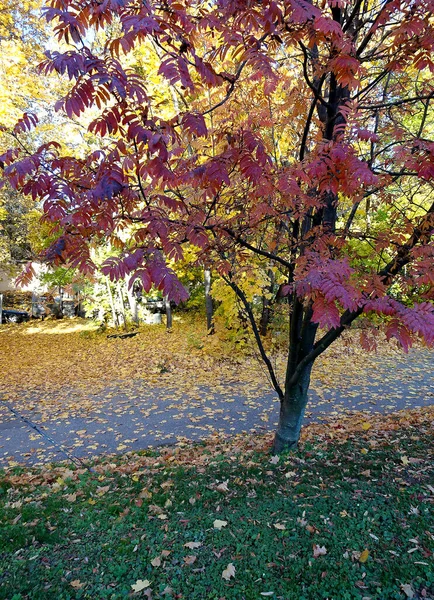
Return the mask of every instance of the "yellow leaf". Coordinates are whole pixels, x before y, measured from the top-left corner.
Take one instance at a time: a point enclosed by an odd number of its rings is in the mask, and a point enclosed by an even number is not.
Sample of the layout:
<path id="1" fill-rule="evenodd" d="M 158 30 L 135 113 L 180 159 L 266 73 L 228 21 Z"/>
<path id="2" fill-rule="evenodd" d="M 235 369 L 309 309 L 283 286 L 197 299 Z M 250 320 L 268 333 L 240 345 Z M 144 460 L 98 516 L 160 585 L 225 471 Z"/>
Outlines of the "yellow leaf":
<path id="1" fill-rule="evenodd" d="M 365 549 L 361 554 L 359 558 L 359 562 L 361 563 L 365 563 L 368 559 L 369 555 L 369 550 L 367 549 Z"/>
<path id="2" fill-rule="evenodd" d="M 407 456 L 401 456 L 401 461 L 404 466 L 408 466 L 409 462 L 409 460 Z"/>
<path id="3" fill-rule="evenodd" d="M 131 585 L 132 590 L 137 593 L 149 587 L 150 587 L 151 584 L 149 580 L 137 580 L 136 583 Z"/>
<path id="4" fill-rule="evenodd" d="M 366 431 L 370 429 L 371 428 L 371 424 L 369 422 L 366 422 L 362 423 L 362 429 Z"/>
<path id="5" fill-rule="evenodd" d="M 365 448 L 362 448 L 361 451 L 362 454 L 367 454 L 368 452 L 369 451 Z"/>
<path id="6" fill-rule="evenodd" d="M 216 519 L 213 524 L 214 528 L 219 529 L 223 528 L 224 527 L 228 525 L 227 521 Z"/>

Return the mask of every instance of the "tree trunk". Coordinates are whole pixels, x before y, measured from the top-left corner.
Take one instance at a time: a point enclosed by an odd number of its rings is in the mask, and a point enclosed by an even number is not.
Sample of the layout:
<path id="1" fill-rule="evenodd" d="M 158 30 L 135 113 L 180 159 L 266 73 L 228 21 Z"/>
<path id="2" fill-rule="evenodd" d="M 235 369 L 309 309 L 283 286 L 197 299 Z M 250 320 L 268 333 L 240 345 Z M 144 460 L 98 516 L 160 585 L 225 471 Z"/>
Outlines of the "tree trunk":
<path id="1" fill-rule="evenodd" d="M 172 312 L 169 298 L 165 295 L 164 302 L 165 300 L 166 320 L 166 328 L 169 332 L 172 328 Z"/>
<path id="2" fill-rule="evenodd" d="M 264 337 L 266 336 L 272 313 L 272 303 L 270 298 L 265 295 L 262 298 L 262 304 L 263 304 L 260 322 L 260 334 Z M 273 293 L 274 281 L 274 275 L 273 270 L 269 269 L 267 274 L 270 280 L 270 284 L 266 289 L 269 293 Z"/>
<path id="3" fill-rule="evenodd" d="M 273 450 L 273 454 L 278 454 L 292 449 L 296 447 L 298 443 L 305 410 L 308 397 L 308 393 L 312 363 L 303 370 L 297 383 L 285 391 L 284 397 L 281 403 L 279 421 L 274 441 Z"/>
<path id="4" fill-rule="evenodd" d="M 133 286 L 130 286 L 130 280 L 128 277 L 127 282 L 126 291 L 127 289 L 127 296 L 133 322 L 136 326 L 139 324 L 138 309 L 138 305 Z"/>
<path id="5" fill-rule="evenodd" d="M 211 273 L 210 269 L 205 268 L 204 273 L 205 300 L 206 304 L 207 333 L 210 335 L 214 333 L 213 312 L 213 304 L 211 294 Z"/>
<path id="6" fill-rule="evenodd" d="M 113 297 L 110 285 L 110 283 L 107 277 L 104 279 L 106 280 L 106 284 L 108 296 L 112 314 L 113 325 L 117 328 L 119 325 L 117 314 L 115 308 Z"/>
<path id="7" fill-rule="evenodd" d="M 123 325 L 125 330 L 128 331 L 126 316 L 126 312 L 124 298 L 122 289 L 119 281 L 118 280 L 117 287 L 118 297 L 119 297 L 121 304 L 122 317 L 123 321 Z"/>

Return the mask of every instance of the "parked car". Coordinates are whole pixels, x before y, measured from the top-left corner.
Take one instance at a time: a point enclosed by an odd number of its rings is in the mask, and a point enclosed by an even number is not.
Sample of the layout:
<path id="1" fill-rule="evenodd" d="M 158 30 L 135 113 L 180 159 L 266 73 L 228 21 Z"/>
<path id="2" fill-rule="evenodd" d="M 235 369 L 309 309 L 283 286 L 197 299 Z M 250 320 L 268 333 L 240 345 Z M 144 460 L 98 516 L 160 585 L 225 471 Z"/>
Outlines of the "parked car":
<path id="1" fill-rule="evenodd" d="M 3 309 L 1 312 L 1 323 L 21 323 L 29 320 L 30 316 L 28 312 L 19 310 L 11 309 Z"/>

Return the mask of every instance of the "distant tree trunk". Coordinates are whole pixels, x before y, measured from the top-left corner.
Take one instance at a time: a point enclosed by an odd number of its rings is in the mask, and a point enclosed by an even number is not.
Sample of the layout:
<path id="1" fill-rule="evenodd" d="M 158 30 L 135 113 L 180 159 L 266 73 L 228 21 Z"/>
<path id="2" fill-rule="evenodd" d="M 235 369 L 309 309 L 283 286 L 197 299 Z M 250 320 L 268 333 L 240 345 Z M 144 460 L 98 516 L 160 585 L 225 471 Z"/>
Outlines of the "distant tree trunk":
<path id="1" fill-rule="evenodd" d="M 204 273 L 205 300 L 206 308 L 207 332 L 210 335 L 214 333 L 213 310 L 213 303 L 211 293 L 211 272 L 209 268 L 205 268 Z"/>
<path id="2" fill-rule="evenodd" d="M 130 280 L 127 280 L 127 296 L 129 304 L 132 317 L 132 321 L 137 325 L 139 324 L 138 311 L 138 305 L 136 297 L 134 293 L 134 291 L 133 286 L 130 286 Z"/>
<path id="3" fill-rule="evenodd" d="M 60 285 L 58 289 L 59 291 L 59 307 L 60 315 L 63 316 L 63 311 L 64 307 L 63 298 L 64 294 L 63 289 Z"/>
<path id="4" fill-rule="evenodd" d="M 126 316 L 126 311 L 123 293 L 121 286 L 119 281 L 118 280 L 117 286 L 117 290 L 119 298 L 121 303 L 122 313 L 123 324 L 124 328 L 126 331 L 128 330 Z"/>
<path id="5" fill-rule="evenodd" d="M 165 300 L 166 320 L 166 327 L 169 332 L 172 328 L 172 312 L 171 308 L 170 301 L 166 295 L 164 299 Z"/>
<path id="6" fill-rule="evenodd" d="M 110 307 L 111 307 L 113 324 L 117 329 L 119 325 L 119 324 L 116 311 L 115 309 L 113 297 L 110 285 L 109 279 L 106 276 L 106 283 L 107 291 L 109 299 Z"/>
<path id="7" fill-rule="evenodd" d="M 270 298 L 265 295 L 262 298 L 263 306 L 262 311 L 259 328 L 262 336 L 266 336 L 271 317 L 272 311 L 272 303 Z M 274 273 L 270 268 L 267 274 L 270 280 L 269 286 L 265 289 L 272 294 L 274 285 Z"/>

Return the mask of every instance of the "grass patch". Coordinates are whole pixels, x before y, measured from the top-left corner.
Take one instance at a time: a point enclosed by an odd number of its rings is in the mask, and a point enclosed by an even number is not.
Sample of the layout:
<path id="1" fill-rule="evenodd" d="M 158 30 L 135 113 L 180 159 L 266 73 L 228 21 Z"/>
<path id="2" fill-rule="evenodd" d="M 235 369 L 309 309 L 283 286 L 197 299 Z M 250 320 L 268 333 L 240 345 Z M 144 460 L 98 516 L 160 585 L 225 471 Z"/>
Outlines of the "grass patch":
<path id="1" fill-rule="evenodd" d="M 410 419 L 399 415 L 369 424 L 354 421 L 314 426 L 298 453 L 274 459 L 265 451 L 270 441 L 267 436 L 253 439 L 238 437 L 226 442 L 216 441 L 203 445 L 105 459 L 94 463 L 94 472 L 58 466 L 32 470 L 12 469 L 3 473 L 0 483 L 0 597 L 12 600 L 113 599 L 133 597 L 231 600 L 264 598 L 318 600 L 433 598 L 434 582 L 433 489 L 432 409 L 426 409 Z M 230 564 L 235 567 L 235 575 L 226 579 L 221 576 Z M 219 529 L 214 526 L 216 519 L 228 523 Z"/>

